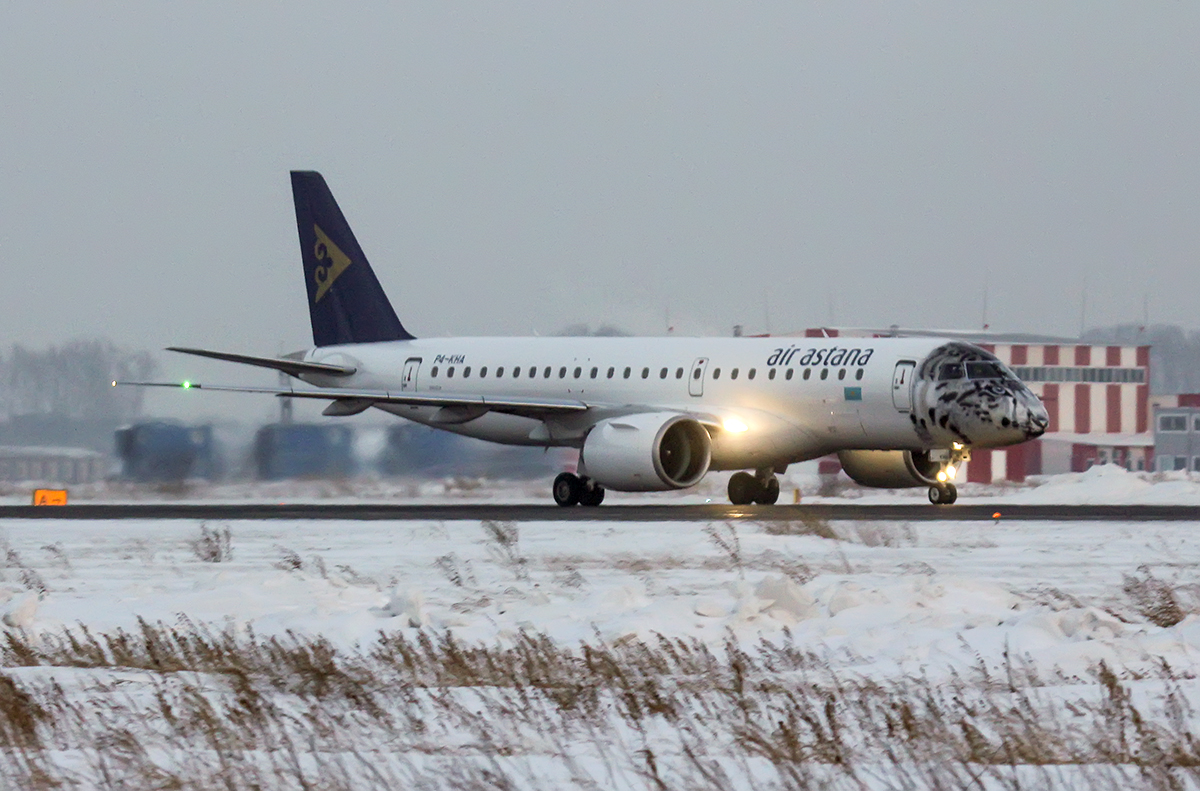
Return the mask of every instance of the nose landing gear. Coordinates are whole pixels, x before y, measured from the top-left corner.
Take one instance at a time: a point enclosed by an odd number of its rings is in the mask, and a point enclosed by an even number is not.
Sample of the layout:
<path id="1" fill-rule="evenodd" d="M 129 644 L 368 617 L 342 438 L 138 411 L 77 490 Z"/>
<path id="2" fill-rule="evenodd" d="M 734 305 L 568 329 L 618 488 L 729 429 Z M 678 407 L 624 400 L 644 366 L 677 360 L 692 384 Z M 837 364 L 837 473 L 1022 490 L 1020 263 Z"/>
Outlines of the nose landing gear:
<path id="1" fill-rule="evenodd" d="M 772 505 L 778 501 L 780 490 L 780 484 L 772 469 L 765 473 L 757 476 L 744 472 L 735 473 L 730 479 L 728 487 L 728 494 L 730 502 L 735 505 L 747 505 L 753 503 Z"/>
<path id="2" fill-rule="evenodd" d="M 552 491 L 555 501 L 559 506 L 570 507 L 578 504 L 587 507 L 593 507 L 598 506 L 603 502 L 606 490 L 590 478 L 578 476 L 567 471 L 557 476 L 553 484 Z"/>
<path id="3" fill-rule="evenodd" d="M 957 498 L 957 490 L 955 485 L 951 483 L 941 483 L 929 487 L 928 494 L 929 501 L 933 504 L 938 505 L 946 505 L 953 504 Z"/>

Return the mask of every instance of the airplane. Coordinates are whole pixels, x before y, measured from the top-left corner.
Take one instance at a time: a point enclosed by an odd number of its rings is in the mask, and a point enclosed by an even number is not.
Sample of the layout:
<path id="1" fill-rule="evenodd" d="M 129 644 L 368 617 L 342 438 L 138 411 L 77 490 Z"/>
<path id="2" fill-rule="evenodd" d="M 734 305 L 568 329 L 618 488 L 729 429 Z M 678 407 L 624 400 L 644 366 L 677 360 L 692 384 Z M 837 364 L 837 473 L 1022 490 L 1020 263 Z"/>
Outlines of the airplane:
<path id="1" fill-rule="evenodd" d="M 400 321 L 321 173 L 293 170 L 291 178 L 314 346 L 276 358 L 172 346 L 171 351 L 280 371 L 307 386 L 249 387 L 157 382 L 113 382 L 119 384 L 259 393 L 328 401 L 324 416 L 352 416 L 372 407 L 435 428 L 503 444 L 579 449 L 576 471 L 559 474 L 550 488 L 558 506 L 600 506 L 606 490 L 643 493 L 695 487 L 709 472 L 733 470 L 727 496 L 734 505 L 775 504 L 781 492 L 778 477 L 789 465 L 837 453 L 845 473 L 862 485 L 890 488 L 926 486 L 932 504 L 951 504 L 958 498 L 954 479 L 973 448 L 1007 447 L 1043 435 L 1049 422 L 1043 403 L 995 356 L 973 344 L 944 338 L 482 337 L 417 339 Z"/>

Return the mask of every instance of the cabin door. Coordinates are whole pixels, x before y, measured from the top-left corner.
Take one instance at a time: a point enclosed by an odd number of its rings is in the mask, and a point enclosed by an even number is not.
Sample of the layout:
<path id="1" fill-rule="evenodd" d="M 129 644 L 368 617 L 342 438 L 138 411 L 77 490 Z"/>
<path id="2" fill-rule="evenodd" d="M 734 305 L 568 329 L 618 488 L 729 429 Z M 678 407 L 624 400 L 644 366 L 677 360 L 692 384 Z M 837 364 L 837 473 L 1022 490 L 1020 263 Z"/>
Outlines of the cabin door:
<path id="1" fill-rule="evenodd" d="M 894 370 L 892 386 L 892 397 L 895 408 L 903 412 L 910 412 L 912 408 L 912 382 L 915 366 L 915 361 L 899 361 Z"/>
<path id="2" fill-rule="evenodd" d="M 401 383 L 401 392 L 417 392 L 419 369 L 422 362 L 422 358 L 410 358 L 405 361 Z"/>

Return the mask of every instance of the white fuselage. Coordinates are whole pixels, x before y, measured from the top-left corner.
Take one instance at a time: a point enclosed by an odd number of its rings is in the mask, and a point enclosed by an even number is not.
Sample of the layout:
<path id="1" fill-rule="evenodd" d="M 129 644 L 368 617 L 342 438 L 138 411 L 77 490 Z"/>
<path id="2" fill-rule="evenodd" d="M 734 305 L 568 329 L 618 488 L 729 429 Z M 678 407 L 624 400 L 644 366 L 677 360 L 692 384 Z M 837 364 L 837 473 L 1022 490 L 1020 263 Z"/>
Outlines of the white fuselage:
<path id="1" fill-rule="evenodd" d="M 791 463 L 849 449 L 925 449 L 948 446 L 960 438 L 937 426 L 918 432 L 916 415 L 927 409 L 912 379 L 924 360 L 946 341 L 926 338 L 482 338 L 428 339 L 320 347 L 307 352 L 305 360 L 354 366 L 354 375 L 338 378 L 308 374 L 300 378 L 319 387 L 361 388 L 394 392 L 569 399 L 588 404 L 587 412 L 539 418 L 485 411 L 478 413 L 432 406 L 380 404 L 379 408 L 411 420 L 480 439 L 513 445 L 579 446 L 599 419 L 646 412 L 678 412 L 736 429 L 714 432 L 711 469 L 739 469 Z M 1012 444 L 1027 437 L 1015 429 L 972 436 L 976 448 Z"/>

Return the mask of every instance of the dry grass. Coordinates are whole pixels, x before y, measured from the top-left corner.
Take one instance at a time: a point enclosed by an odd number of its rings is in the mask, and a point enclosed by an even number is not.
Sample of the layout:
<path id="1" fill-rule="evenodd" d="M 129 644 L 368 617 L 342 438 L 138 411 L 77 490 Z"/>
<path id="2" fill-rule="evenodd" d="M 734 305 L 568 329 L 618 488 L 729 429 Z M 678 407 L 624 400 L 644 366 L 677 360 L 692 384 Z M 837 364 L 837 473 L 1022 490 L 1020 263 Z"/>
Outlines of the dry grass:
<path id="1" fill-rule="evenodd" d="M 661 638 L 563 646 L 540 634 L 522 634 L 509 645 L 467 645 L 447 633 L 386 634 L 363 651 L 341 651 L 321 638 L 259 636 L 142 622 L 136 631 L 96 634 L 82 628 L 39 640 L 9 631 L 0 651 L 0 781 L 17 788 L 430 788 L 864 788 L 1184 788 L 1200 783 L 1200 743 L 1186 692 L 1196 683 L 1164 664 L 1152 674 L 1133 677 L 1100 663 L 1088 679 L 1044 679 L 1017 658 L 938 681 L 912 676 L 881 682 L 832 671 L 823 659 L 787 642 L 744 650 L 732 638 L 717 650 L 694 641 Z"/>

